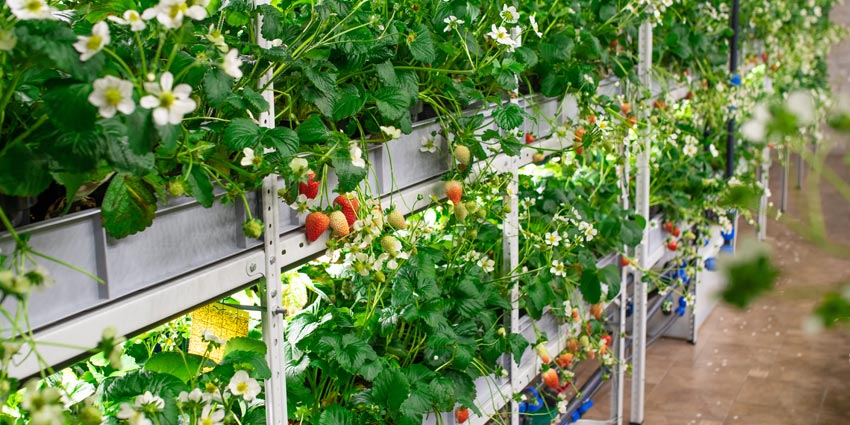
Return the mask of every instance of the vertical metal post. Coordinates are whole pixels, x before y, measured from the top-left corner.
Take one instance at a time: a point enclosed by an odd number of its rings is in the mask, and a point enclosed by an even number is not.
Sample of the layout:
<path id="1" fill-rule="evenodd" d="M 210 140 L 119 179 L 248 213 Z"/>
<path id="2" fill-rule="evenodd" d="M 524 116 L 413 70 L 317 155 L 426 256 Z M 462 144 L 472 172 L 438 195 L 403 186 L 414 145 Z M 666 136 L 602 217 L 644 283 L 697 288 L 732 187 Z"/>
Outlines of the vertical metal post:
<path id="1" fill-rule="evenodd" d="M 758 239 L 762 241 L 766 239 L 767 225 L 768 199 L 767 195 L 763 194 L 760 199 L 758 222 L 759 226 L 758 233 Z M 769 188 L 769 173 L 771 156 L 769 147 L 764 147 L 762 154 L 762 161 L 760 180 L 764 188 Z"/>
<path id="2" fill-rule="evenodd" d="M 739 13 L 740 7 L 739 0 L 732 0 L 732 6 L 730 16 L 730 26 L 733 32 L 730 42 L 730 75 L 735 75 L 738 71 L 738 63 Z M 729 119 L 727 126 L 727 138 L 726 161 L 726 178 L 728 179 L 732 177 L 735 168 L 734 159 L 735 137 L 736 122 L 734 116 Z"/>
<path id="3" fill-rule="evenodd" d="M 509 273 L 517 268 L 519 263 L 519 224 L 518 191 L 518 179 L 519 163 L 516 157 L 508 158 L 511 178 L 504 201 L 510 208 L 503 223 L 503 260 L 502 269 L 505 274 Z M 510 329 L 511 333 L 519 333 L 519 290 L 518 281 L 514 279 L 511 286 L 511 306 Z M 523 389 L 519 387 L 519 369 L 517 363 L 509 358 L 510 368 L 511 393 L 516 394 Z M 519 403 L 512 397 L 510 421 L 511 425 L 519 425 Z M 519 28 L 511 28 L 511 36 L 521 44 L 521 33 Z M 515 90 L 511 103 L 518 103 L 518 91 Z M 513 77 L 518 80 L 518 75 Z"/>
<path id="4" fill-rule="evenodd" d="M 783 151 L 784 158 L 782 162 L 781 187 L 781 204 L 780 209 L 783 213 L 787 211 L 788 199 L 788 179 L 790 168 L 790 147 L 786 146 Z"/>
<path id="5" fill-rule="evenodd" d="M 797 189 L 801 189 L 803 180 L 804 169 L 803 164 L 803 159 L 801 154 L 797 154 L 795 159 L 797 175 L 796 176 L 797 183 L 796 186 Z M 805 149 L 805 147 L 802 148 Z"/>
<path id="6" fill-rule="evenodd" d="M 633 320 L 631 415 L 630 423 L 640 424 L 644 421 L 646 341 L 647 297 L 647 286 L 640 271 L 634 273 Z M 640 139 L 638 148 L 636 178 L 636 213 L 647 219 L 647 224 L 643 230 L 642 242 L 636 248 L 636 257 L 641 269 L 648 267 L 649 245 L 649 207 L 650 169 L 649 165 L 650 145 L 650 136 L 648 114 L 649 105 L 642 105 L 640 120 L 647 126 Z M 638 71 L 642 90 L 652 92 L 651 70 L 652 66 L 652 22 L 646 21 L 639 28 L 639 66 Z"/>
<path id="7" fill-rule="evenodd" d="M 267 346 L 267 359 L 271 372 L 271 377 L 265 381 L 266 411 L 266 424 L 288 425 L 285 367 L 286 363 L 283 346 L 284 330 L 281 287 L 279 232 L 279 203 L 277 197 L 277 175 L 271 175 L 264 178 L 262 190 L 262 212 L 264 227 L 265 267 L 265 281 L 261 289 L 265 304 L 262 320 L 263 326 L 263 336 Z M 260 78 L 259 86 L 269 86 L 261 93 L 269 105 L 269 110 L 259 114 L 259 125 L 266 128 L 274 128 L 274 100 L 273 85 L 269 83 L 273 73 L 270 71 Z M 260 47 L 271 48 L 270 43 L 262 37 L 262 14 L 257 18 L 257 42 Z M 256 4 L 268 4 L 270 0 L 257 0 Z"/>

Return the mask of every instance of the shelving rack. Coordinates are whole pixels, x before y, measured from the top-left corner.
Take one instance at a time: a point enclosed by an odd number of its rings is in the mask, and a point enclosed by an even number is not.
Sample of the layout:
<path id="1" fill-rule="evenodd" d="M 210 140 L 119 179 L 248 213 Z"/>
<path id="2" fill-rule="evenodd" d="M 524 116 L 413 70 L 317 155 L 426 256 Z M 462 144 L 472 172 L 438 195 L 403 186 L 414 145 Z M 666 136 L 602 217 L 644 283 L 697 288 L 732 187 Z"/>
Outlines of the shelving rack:
<path id="1" fill-rule="evenodd" d="M 281 344 L 283 325 L 279 284 L 281 271 L 299 266 L 324 253 L 327 234 L 311 244 L 304 235 L 301 220 L 277 199 L 278 177 L 266 178 L 262 190 L 249 198 L 252 214 L 263 217 L 265 225 L 263 242 L 242 237 L 241 224 L 247 215 L 241 206 L 216 205 L 208 210 L 189 200 L 179 200 L 161 208 L 151 229 L 119 241 L 108 237 L 103 230 L 99 210 L 91 210 L 19 229 L 30 234 L 32 247 L 92 271 L 107 283 L 100 285 L 82 275 L 53 264 L 44 264 L 59 283 L 50 295 L 36 293 L 31 300 L 35 339 L 51 343 L 38 349 L 44 363 L 60 367 L 87 355 L 85 350 L 69 347 L 95 347 L 105 326 L 114 326 L 121 335 L 134 335 L 236 291 L 261 283 L 264 304 L 263 323 L 272 377 L 266 383 L 268 424 L 288 424 L 286 408 L 285 361 Z M 381 197 L 381 204 L 408 214 L 426 208 L 430 196 L 442 196 L 442 175 L 449 169 L 450 157 L 444 140 L 441 154 L 425 155 L 418 152 L 418 138 L 440 128 L 434 119 L 416 123 L 411 134 L 368 151 L 368 160 L 375 170 L 362 189 Z M 622 270 L 622 290 L 608 310 L 618 326 L 614 346 L 619 362 L 613 375 L 611 419 L 602 422 L 581 420 L 580 424 L 622 424 L 627 343 L 625 337 L 629 282 L 633 282 L 632 396 L 631 423 L 643 423 L 647 304 L 647 289 L 638 271 Z M 482 425 L 511 402 L 513 396 L 531 383 L 540 369 L 539 359 L 530 347 L 518 363 L 505 359 L 511 365 L 509 378 L 490 376 L 475 381 L 479 394 L 477 401 L 485 415 L 471 415 L 469 424 Z M 537 149 L 566 149 L 571 144 L 556 137 L 539 137 L 538 141 L 522 149 L 519 156 L 496 155 L 474 165 L 473 174 L 487 168 L 513 175 L 510 213 L 504 227 L 505 270 L 515 268 L 518 259 L 517 176 L 519 168 L 530 163 Z M 562 101 L 539 97 L 514 100 L 534 119 L 526 121 L 522 130 L 541 136 L 551 134 L 553 125 L 546 118 L 557 117 L 555 124 L 576 119 L 578 114 L 575 100 L 568 96 Z M 659 217 L 649 220 L 635 254 L 642 270 L 663 262 L 665 252 Z M 634 204 L 639 215 L 649 217 L 649 137 L 642 137 L 636 166 L 637 194 Z M 639 31 L 639 72 L 641 83 L 652 94 L 652 23 L 644 22 Z M 566 346 L 565 328 L 550 314 L 535 324 L 550 336 L 549 352 L 561 352 Z M 511 331 L 534 337 L 530 317 L 521 317 L 516 305 L 511 313 Z M 16 377 L 33 376 L 40 370 L 40 363 L 32 354 L 12 370 Z M 620 91 L 616 78 L 602 82 L 599 89 L 612 95 Z M 259 116 L 261 126 L 273 128 L 273 110 Z M 511 424 L 519 423 L 517 403 L 510 403 Z M 0 249 L 7 250 L 13 245 L 8 236 L 0 233 Z M 599 260 L 599 268 L 616 262 L 619 257 L 613 254 Z M 446 413 L 438 421 L 450 425 L 455 424 L 453 415 Z M 623 205 L 629 207 L 628 186 L 623 186 Z M 271 85 L 263 94 L 273 106 Z M 621 180 L 628 183 L 630 170 L 625 169 Z M 56 308 L 56 294 L 66 302 Z M 585 396 L 573 400 L 572 406 L 586 400 Z M 431 416 L 424 423 L 437 423 L 438 418 Z M 329 175 L 328 184 L 332 188 L 336 177 Z M 407 172 L 393 176 L 393 168 Z M 513 300 L 519 298 L 515 286 Z"/>

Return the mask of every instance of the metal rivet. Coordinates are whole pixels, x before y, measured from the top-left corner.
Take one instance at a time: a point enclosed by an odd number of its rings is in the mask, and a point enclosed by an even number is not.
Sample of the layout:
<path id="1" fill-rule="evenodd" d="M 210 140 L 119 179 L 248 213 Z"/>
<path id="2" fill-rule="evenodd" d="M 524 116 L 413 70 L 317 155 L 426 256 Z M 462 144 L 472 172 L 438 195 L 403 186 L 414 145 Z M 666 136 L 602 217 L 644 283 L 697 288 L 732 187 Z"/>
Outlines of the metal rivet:
<path id="1" fill-rule="evenodd" d="M 248 265 L 248 269 L 250 273 L 252 273 L 256 272 L 257 268 L 257 264 L 255 263 L 251 263 Z"/>

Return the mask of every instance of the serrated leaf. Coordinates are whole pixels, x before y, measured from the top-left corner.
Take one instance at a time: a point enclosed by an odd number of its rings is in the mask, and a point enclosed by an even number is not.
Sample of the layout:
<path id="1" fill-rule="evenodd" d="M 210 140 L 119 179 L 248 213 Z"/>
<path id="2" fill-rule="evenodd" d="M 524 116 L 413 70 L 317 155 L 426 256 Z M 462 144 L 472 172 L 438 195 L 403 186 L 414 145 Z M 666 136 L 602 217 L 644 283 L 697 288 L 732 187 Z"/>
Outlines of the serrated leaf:
<path id="1" fill-rule="evenodd" d="M 216 365 L 210 360 L 198 355 L 180 352 L 161 352 L 155 354 L 148 359 L 143 368 L 147 370 L 176 377 L 185 383 L 194 378 L 196 374 L 203 367 L 211 367 Z"/>
<path id="2" fill-rule="evenodd" d="M 509 346 L 515 362 L 518 365 L 525 351 L 530 344 L 528 340 L 524 339 L 526 338 L 520 334 L 511 333 L 508 337 Z"/>
<path id="3" fill-rule="evenodd" d="M 598 270 L 598 276 L 601 282 L 608 286 L 607 299 L 610 300 L 614 298 L 620 292 L 621 284 L 621 276 L 619 268 L 615 265 L 610 265 Z"/>
<path id="4" fill-rule="evenodd" d="M 386 119 L 392 121 L 398 121 L 404 114 L 409 113 L 408 109 L 410 104 L 408 96 L 400 89 L 396 87 L 382 87 L 373 94 L 378 109 L 381 115 Z"/>
<path id="5" fill-rule="evenodd" d="M 13 196 L 35 196 L 45 190 L 50 184 L 52 180 L 46 158 L 36 154 L 27 146 L 22 143 L 17 143 L 7 146 L 0 151 L 0 193 Z"/>
<path id="6" fill-rule="evenodd" d="M 243 365 L 249 365 L 251 370 L 250 375 L 257 379 L 267 379 L 271 377 L 271 372 L 265 359 L 264 355 L 251 351 L 235 350 L 225 354 L 219 365 L 228 365 L 232 364 L 236 367 Z"/>
<path id="7" fill-rule="evenodd" d="M 336 75 L 337 74 L 325 71 L 318 71 L 311 67 L 307 66 L 303 66 L 302 69 L 308 80 L 320 91 L 325 93 L 336 92 Z"/>
<path id="8" fill-rule="evenodd" d="M 373 401 L 387 407 L 393 411 L 398 411 L 404 401 L 408 398 L 410 390 L 410 384 L 405 376 L 397 368 L 387 368 L 373 381 L 373 390 L 372 395 Z"/>
<path id="9" fill-rule="evenodd" d="M 319 115 L 312 115 L 297 127 L 296 131 L 300 141 L 306 143 L 326 142 L 330 135 L 330 131 L 322 120 Z"/>
<path id="10" fill-rule="evenodd" d="M 141 231 L 151 225 L 156 211 L 156 198 L 148 185 L 140 178 L 124 174 L 120 174 L 113 179 L 106 192 L 102 206 L 103 226 L 111 236 L 119 239 Z"/>
<path id="11" fill-rule="evenodd" d="M 519 106 L 513 103 L 507 103 L 509 104 L 494 108 L 493 115 L 495 121 L 499 127 L 505 130 L 512 130 L 519 127 L 523 122 L 525 113 Z"/>
<path id="12" fill-rule="evenodd" d="M 350 117 L 360 112 L 363 108 L 365 104 L 365 97 L 360 89 L 353 85 L 345 85 L 340 88 L 334 102 L 333 109 L 332 118 L 337 121 Z"/>
<path id="13" fill-rule="evenodd" d="M 416 60 L 429 64 L 433 63 L 436 57 L 434 45 L 431 33 L 427 26 L 420 24 L 416 26 L 413 40 L 409 42 L 411 53 Z"/>
<path id="14" fill-rule="evenodd" d="M 194 198 L 203 206 L 207 208 L 211 207 L 215 199 L 212 184 L 209 178 L 200 165 L 191 166 L 191 169 L 186 176 L 186 181 L 189 187 L 189 191 Z M 184 165 L 184 173 L 186 173 L 190 165 Z"/>
<path id="15" fill-rule="evenodd" d="M 155 163 L 155 158 L 153 152 L 145 148 L 146 143 L 138 143 L 140 139 L 138 137 L 131 139 L 137 143 L 132 144 L 126 128 L 122 122 L 114 120 L 105 120 L 101 124 L 106 141 L 105 145 L 107 158 L 116 171 L 133 174 L 140 177 L 148 174 L 153 170 Z"/>
<path id="16" fill-rule="evenodd" d="M 88 97 L 92 90 L 90 84 L 70 84 L 64 86 L 56 87 L 49 90 L 44 94 L 45 105 L 49 112 L 48 117 L 52 123 L 65 132 L 89 132 L 94 130 L 98 110 L 88 101 Z"/>
<path id="17" fill-rule="evenodd" d="M 205 74 L 204 81 L 204 92 L 210 105 L 216 107 L 222 104 L 232 92 L 233 78 L 224 72 L 224 70 L 218 67 L 211 67 L 209 71 Z"/>
<path id="18" fill-rule="evenodd" d="M 122 376 L 108 378 L 103 384 L 103 400 L 105 404 L 116 406 L 123 402 L 133 404 L 136 397 L 149 391 L 154 395 L 161 397 L 166 402 L 162 411 L 147 417 L 162 425 L 177 425 L 179 413 L 176 404 L 177 397 L 181 391 L 188 391 L 187 387 L 178 377 L 146 370 L 138 370 L 129 372 Z"/>
<path id="19" fill-rule="evenodd" d="M 247 87 L 244 87 L 242 95 L 243 99 L 246 101 L 249 108 L 253 112 L 258 115 L 262 112 L 268 111 L 270 106 L 266 99 L 262 95 Z"/>
<path id="20" fill-rule="evenodd" d="M 367 167 L 363 167 L 355 166 L 352 162 L 348 147 L 342 147 L 341 149 L 337 149 L 332 158 L 332 164 L 339 179 L 339 185 L 337 190 L 341 193 L 354 191 L 367 175 L 368 171 Z"/>
<path id="21" fill-rule="evenodd" d="M 284 158 L 290 157 L 298 151 L 299 141 L 298 136 L 296 132 L 286 127 L 277 127 L 263 132 L 259 140 L 259 141 L 264 147 L 273 149 Z"/>
<path id="22" fill-rule="evenodd" d="M 391 86 L 398 86 L 398 77 L 391 61 L 389 60 L 383 63 L 375 65 L 376 70 L 378 77 L 384 85 Z"/>
<path id="23" fill-rule="evenodd" d="M 354 413 L 338 405 L 334 404 L 325 408 L 322 412 L 318 422 L 319 425 L 356 425 L 356 417 Z"/>
<path id="24" fill-rule="evenodd" d="M 226 128 L 222 135 L 222 141 L 226 146 L 235 151 L 241 151 L 247 147 L 252 147 L 256 146 L 258 138 L 260 134 L 260 127 L 253 121 L 246 118 L 235 118 Z"/>
<path id="25" fill-rule="evenodd" d="M 236 351 L 240 351 L 253 352 L 265 356 L 267 352 L 267 347 L 264 342 L 256 339 L 245 337 L 235 337 L 237 338 L 232 338 L 227 341 L 224 348 L 224 354 L 226 355 L 231 352 Z"/>
<path id="26" fill-rule="evenodd" d="M 262 22 L 261 33 L 266 40 L 270 40 L 279 39 L 283 37 L 285 27 L 284 26 L 285 19 L 282 13 L 276 8 L 270 5 L 258 5 L 257 8 L 262 14 L 263 18 Z"/>
<path id="27" fill-rule="evenodd" d="M 594 304 L 598 303 L 601 298 L 601 287 L 600 282 L 595 270 L 587 268 L 583 270 L 580 280 L 580 290 L 584 299 L 587 303 Z"/>

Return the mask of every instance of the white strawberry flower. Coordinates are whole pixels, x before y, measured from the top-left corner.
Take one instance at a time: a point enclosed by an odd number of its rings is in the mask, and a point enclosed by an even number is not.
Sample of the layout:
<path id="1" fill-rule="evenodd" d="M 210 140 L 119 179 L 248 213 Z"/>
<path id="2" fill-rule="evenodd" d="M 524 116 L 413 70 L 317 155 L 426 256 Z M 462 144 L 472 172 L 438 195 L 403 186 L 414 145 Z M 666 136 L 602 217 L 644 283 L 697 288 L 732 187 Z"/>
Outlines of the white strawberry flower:
<path id="1" fill-rule="evenodd" d="M 88 98 L 89 102 L 98 108 L 101 116 L 108 118 L 115 116 L 116 112 L 120 112 L 124 114 L 131 114 L 135 109 L 135 104 L 132 97 L 133 90 L 133 86 L 131 82 L 112 76 L 106 76 L 106 77 L 95 80 L 93 84 L 94 89 Z"/>
<path id="2" fill-rule="evenodd" d="M 696 145 L 695 144 L 687 143 L 683 149 L 683 153 L 688 157 L 693 157 L 698 153 L 698 149 Z"/>
<path id="3" fill-rule="evenodd" d="M 380 126 L 380 129 L 383 134 L 387 136 L 391 139 L 399 139 L 401 136 L 401 130 L 393 126 Z"/>
<path id="4" fill-rule="evenodd" d="M 550 273 L 551 273 L 555 276 L 566 277 L 566 265 L 557 260 L 552 260 L 552 265 L 550 268 Z"/>
<path id="5" fill-rule="evenodd" d="M 184 404 L 189 403 L 195 403 L 199 404 L 203 401 L 203 397 L 204 393 L 202 392 L 200 388 L 195 388 L 190 392 L 182 391 L 178 396 L 177 401 Z"/>
<path id="6" fill-rule="evenodd" d="M 560 235 L 559 235 L 555 232 L 547 232 L 544 236 L 544 241 L 547 245 L 554 246 L 558 246 L 560 242 L 562 239 Z"/>
<path id="7" fill-rule="evenodd" d="M 157 125 L 162 126 L 169 124 L 175 125 L 180 124 L 184 116 L 193 111 L 196 107 L 196 103 L 191 97 L 191 87 L 187 84 L 180 84 L 174 87 L 174 77 L 170 72 L 166 72 L 161 76 L 160 83 L 153 82 L 144 84 L 144 88 L 150 94 L 140 99 L 140 105 L 147 109 L 153 109 L 153 115 L 154 121 Z"/>
<path id="8" fill-rule="evenodd" d="M 209 4 L 210 0 L 192 0 L 191 5 L 184 0 L 161 0 L 157 5 L 144 11 L 142 15 L 143 19 L 148 20 L 156 18 L 158 22 L 167 28 L 172 29 L 179 28 L 183 23 L 184 16 L 194 20 L 204 20 L 207 16 L 207 12 L 206 8 Z"/>
<path id="9" fill-rule="evenodd" d="M 582 221 L 579 225 L 579 231 L 584 235 L 584 239 L 589 242 L 597 235 L 597 231 L 591 223 L 586 222 Z"/>
<path id="10" fill-rule="evenodd" d="M 57 19 L 54 13 L 58 11 L 54 8 L 50 7 L 45 0 L 7 0 L 6 3 L 14 16 L 21 20 L 30 20 Z"/>
<path id="11" fill-rule="evenodd" d="M 243 62 L 239 57 L 239 53 L 237 49 L 232 49 L 225 55 L 222 67 L 226 74 L 227 74 L 235 79 L 239 79 L 242 78 L 243 74 L 242 70 L 240 68 Z"/>
<path id="12" fill-rule="evenodd" d="M 206 39 L 216 46 L 217 49 L 223 53 L 227 53 L 229 49 L 220 30 L 215 28 L 214 24 L 211 24 L 208 32 L 205 36 Z"/>
<path id="13" fill-rule="evenodd" d="M 356 141 L 352 141 L 349 145 L 349 149 L 350 157 L 353 166 L 361 168 L 365 168 L 366 166 L 365 160 L 362 157 L 362 150 Z"/>
<path id="14" fill-rule="evenodd" d="M 436 143 L 434 139 L 423 135 L 420 139 L 420 152 L 427 153 L 435 153 L 438 149 Z"/>
<path id="15" fill-rule="evenodd" d="M 491 32 L 487 33 L 486 35 L 491 38 L 495 41 L 500 44 L 511 46 L 514 46 L 514 41 L 508 33 L 506 28 L 503 26 L 496 26 L 494 23 L 491 27 Z"/>
<path id="16" fill-rule="evenodd" d="M 202 340 L 204 341 L 211 342 L 220 345 L 226 344 L 227 340 L 219 337 L 212 332 L 212 331 L 208 329 L 204 329 L 202 333 Z"/>
<path id="17" fill-rule="evenodd" d="M 219 425 L 223 424 L 225 414 L 224 410 L 219 407 L 215 407 L 210 404 L 206 404 L 203 409 L 201 415 L 198 419 L 197 423 L 201 425 Z"/>
<path id="18" fill-rule="evenodd" d="M 444 27 L 444 32 L 448 32 L 455 29 L 460 25 L 465 23 L 465 21 L 457 18 L 456 16 L 452 15 L 443 20 L 443 22 L 447 24 L 445 28 Z"/>
<path id="19" fill-rule="evenodd" d="M 530 24 L 533 31 L 539 38 L 542 38 L 542 34 L 539 30 L 538 24 L 536 20 L 535 15 L 530 15 L 529 18 Z"/>
<path id="20" fill-rule="evenodd" d="M 500 12 L 500 16 L 504 22 L 511 24 L 517 23 L 519 18 L 519 14 L 514 6 L 503 5 L 502 11 Z"/>
<path id="21" fill-rule="evenodd" d="M 256 155 L 256 150 L 248 147 L 243 149 L 243 156 L 240 162 L 240 165 L 245 166 L 258 166 L 262 164 L 262 156 Z"/>
<path id="22" fill-rule="evenodd" d="M 492 273 L 495 269 L 495 261 L 486 256 L 483 256 L 478 260 L 477 265 L 480 267 L 487 273 Z"/>
<path id="23" fill-rule="evenodd" d="M 109 28 L 106 22 L 102 21 L 95 24 L 92 28 L 92 34 L 89 36 L 77 36 L 78 41 L 72 45 L 80 54 L 80 60 L 84 62 L 88 60 L 103 49 L 111 40 Z"/>
<path id="24" fill-rule="evenodd" d="M 247 372 L 243 370 L 239 370 L 234 374 L 229 383 L 228 387 L 232 394 L 236 396 L 241 396 L 246 401 L 253 401 L 260 392 L 261 390 L 259 383 L 254 379 L 249 376 Z"/>
<path id="25" fill-rule="evenodd" d="M 116 416 L 119 420 L 120 419 L 126 420 L 129 425 L 153 425 L 152 421 L 146 417 L 144 413 L 133 408 L 130 404 L 125 402 L 120 405 L 119 409 L 120 409 Z"/>
<path id="26" fill-rule="evenodd" d="M 129 25 L 132 32 L 137 32 L 146 29 L 147 25 L 140 14 L 135 10 L 130 9 L 124 12 L 121 18 L 114 16 L 109 16 L 108 19 L 117 24 L 122 25 Z"/>
<path id="27" fill-rule="evenodd" d="M 135 398 L 134 407 L 136 410 L 150 413 L 155 413 L 163 410 L 165 406 L 164 399 L 151 393 L 150 391 L 146 391 L 145 393 L 140 395 Z"/>

